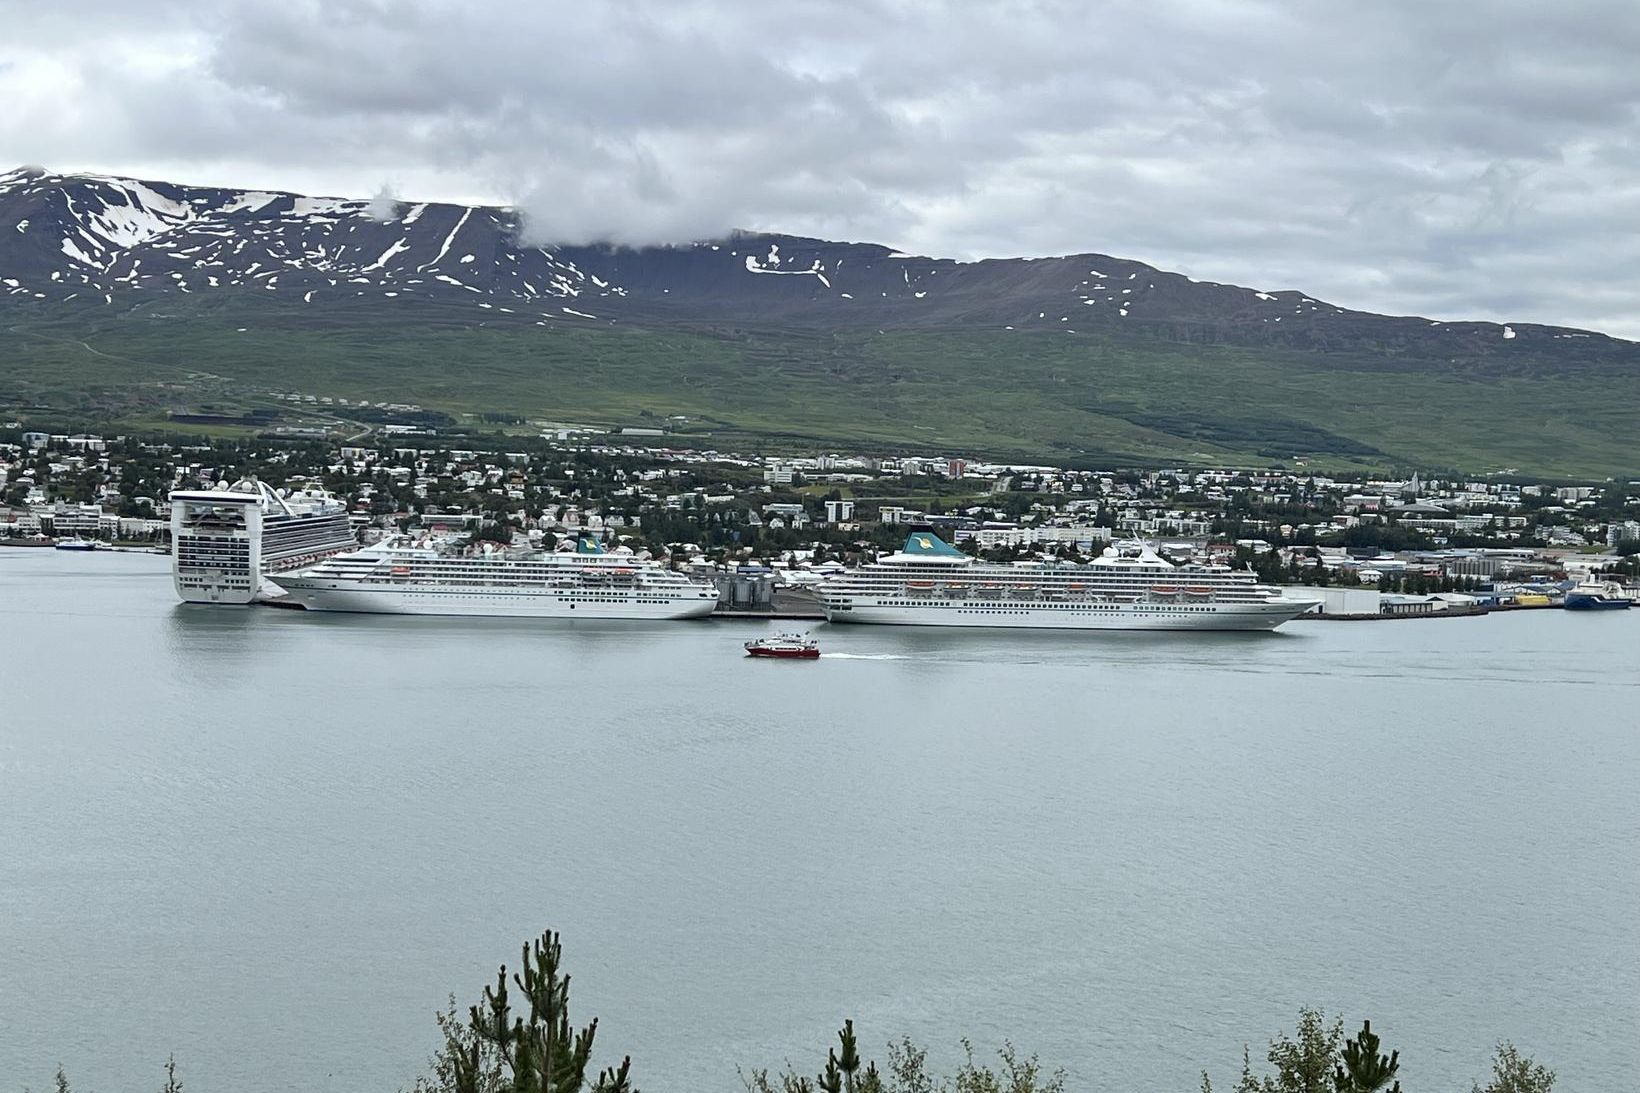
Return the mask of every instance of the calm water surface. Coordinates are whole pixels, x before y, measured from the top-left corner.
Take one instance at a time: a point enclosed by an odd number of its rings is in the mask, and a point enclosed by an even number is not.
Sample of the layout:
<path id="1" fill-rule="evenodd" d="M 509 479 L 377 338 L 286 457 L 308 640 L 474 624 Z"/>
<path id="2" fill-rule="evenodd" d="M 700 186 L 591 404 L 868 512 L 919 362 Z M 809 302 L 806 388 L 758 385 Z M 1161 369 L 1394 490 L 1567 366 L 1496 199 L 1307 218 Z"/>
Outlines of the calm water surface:
<path id="1" fill-rule="evenodd" d="M 599 1016 L 603 1055 L 630 1050 L 644 1090 L 738 1090 L 735 1067 L 796 1059 L 811 1071 L 840 1018 L 852 1015 L 870 1046 L 910 1033 L 949 1063 L 963 1034 L 986 1046 L 1007 1037 L 1071 1071 L 1074 1089 L 1192 1091 L 1204 1065 L 1228 1082 L 1245 1041 L 1258 1047 L 1307 1003 L 1367 1018 L 1402 1055 L 1409 1090 L 1466 1090 L 1504 1037 L 1555 1066 L 1567 1091 L 1632 1088 L 1640 1047 L 1640 614 L 1527 613 L 1466 620 L 1296 624 L 1275 635 L 1046 635 L 824 627 L 819 663 L 746 662 L 737 647 L 762 624 L 562 624 L 334 616 L 174 605 L 163 557 L 0 551 L 0 1091 L 46 1087 L 57 1062 L 96 1093 L 157 1088 L 160 1062 L 174 1050 L 191 1091 L 392 1090 L 408 1085 L 436 1040 L 431 1014 L 453 991 L 465 1006 L 528 935 L 563 929 L 581 1017 Z"/>

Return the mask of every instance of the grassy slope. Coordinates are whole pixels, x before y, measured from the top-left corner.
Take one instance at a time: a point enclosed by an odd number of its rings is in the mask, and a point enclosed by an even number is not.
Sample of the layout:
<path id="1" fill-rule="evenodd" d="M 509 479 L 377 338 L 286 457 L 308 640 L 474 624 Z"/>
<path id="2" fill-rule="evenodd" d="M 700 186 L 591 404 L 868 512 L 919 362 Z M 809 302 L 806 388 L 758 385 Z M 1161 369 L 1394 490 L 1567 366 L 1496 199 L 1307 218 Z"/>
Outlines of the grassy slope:
<path id="1" fill-rule="evenodd" d="M 150 419 L 168 406 L 253 404 L 272 391 L 407 401 L 458 411 L 499 410 L 562 420 L 638 424 L 640 412 L 689 415 L 730 436 L 754 434 L 1076 458 L 1268 463 L 1273 456 L 1297 454 L 1312 466 L 1415 464 L 1479 472 L 1512 467 L 1545 474 L 1618 475 L 1639 471 L 1631 447 L 1640 399 L 1640 377 L 1561 375 L 1550 385 L 1530 378 L 1351 358 L 1007 331 L 848 333 L 656 330 L 561 319 L 547 329 L 522 323 L 478 324 L 467 313 L 429 312 L 361 325 L 356 316 L 261 308 L 253 315 L 215 307 L 172 318 L 67 319 L 14 325 L 0 345 L 0 402 L 58 405 L 123 420 Z"/>

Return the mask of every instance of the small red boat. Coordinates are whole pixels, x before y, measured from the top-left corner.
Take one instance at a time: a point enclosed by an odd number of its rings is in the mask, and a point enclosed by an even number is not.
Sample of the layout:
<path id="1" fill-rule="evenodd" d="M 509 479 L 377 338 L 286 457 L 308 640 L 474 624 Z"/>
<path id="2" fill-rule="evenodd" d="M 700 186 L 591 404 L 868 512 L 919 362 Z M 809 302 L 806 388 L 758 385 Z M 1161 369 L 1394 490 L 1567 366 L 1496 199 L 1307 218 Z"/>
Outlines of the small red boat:
<path id="1" fill-rule="evenodd" d="M 783 634 L 745 642 L 744 647 L 747 656 L 788 659 L 814 659 L 820 656 L 820 649 L 817 642 L 799 635 L 791 634 Z"/>

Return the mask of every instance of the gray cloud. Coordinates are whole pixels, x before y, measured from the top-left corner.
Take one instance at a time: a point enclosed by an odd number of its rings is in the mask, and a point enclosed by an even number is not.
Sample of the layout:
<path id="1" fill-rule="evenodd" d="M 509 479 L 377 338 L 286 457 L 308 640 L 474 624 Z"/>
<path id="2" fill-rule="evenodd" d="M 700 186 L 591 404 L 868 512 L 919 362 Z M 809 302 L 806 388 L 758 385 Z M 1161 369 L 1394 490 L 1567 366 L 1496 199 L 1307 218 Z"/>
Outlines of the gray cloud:
<path id="1" fill-rule="evenodd" d="M 384 183 L 375 193 L 370 200 L 367 209 L 368 214 L 376 220 L 385 222 L 394 219 L 397 214 L 400 201 L 391 183 Z"/>
<path id="2" fill-rule="evenodd" d="M 1214 280 L 1302 290 L 1345 305 L 1393 312 L 1582 325 L 1640 337 L 1640 145 L 1640 8 L 1628 3 L 1442 5 L 1404 0 L 1352 5 L 1196 0 L 1120 5 L 1044 1 L 974 5 L 916 0 L 808 0 L 776 5 L 717 0 L 612 0 L 606 4 L 308 1 L 284 4 L 90 0 L 51 7 L 0 0 L 0 95 L 13 105 L 0 118 L 0 160 L 329 193 L 370 194 L 389 176 L 402 196 L 517 204 L 540 240 L 684 241 L 740 227 L 879 241 L 904 249 L 961 257 L 1106 251 Z"/>

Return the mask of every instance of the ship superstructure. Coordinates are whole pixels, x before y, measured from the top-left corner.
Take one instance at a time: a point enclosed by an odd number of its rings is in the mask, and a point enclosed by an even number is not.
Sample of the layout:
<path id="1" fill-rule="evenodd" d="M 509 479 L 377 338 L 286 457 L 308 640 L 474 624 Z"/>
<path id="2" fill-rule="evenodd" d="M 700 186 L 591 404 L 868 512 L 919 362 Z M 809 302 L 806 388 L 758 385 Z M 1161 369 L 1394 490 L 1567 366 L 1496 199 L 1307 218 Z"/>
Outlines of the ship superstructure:
<path id="1" fill-rule="evenodd" d="M 1564 607 L 1568 610 L 1598 610 L 1629 609 L 1634 603 L 1616 582 L 1588 580 L 1570 589 L 1564 598 Z"/>
<path id="2" fill-rule="evenodd" d="M 344 503 L 318 490 L 283 494 L 252 477 L 218 489 L 170 493 L 173 571 L 176 594 L 185 602 L 238 605 L 251 604 L 266 588 L 264 582 L 269 574 L 309 564 L 358 545 Z"/>
<path id="3" fill-rule="evenodd" d="M 589 539 L 549 554 L 519 555 L 502 551 L 462 554 L 397 537 L 372 546 L 332 557 L 310 567 L 274 578 L 289 600 L 311 610 L 377 613 L 545 618 L 680 619 L 708 616 L 718 604 L 718 590 L 625 549 L 607 553 Z"/>
<path id="4" fill-rule="evenodd" d="M 1254 574 L 1219 565 L 1175 566 L 1141 542 L 1114 544 L 1089 563 L 1021 562 L 1002 564 L 978 561 L 951 547 L 932 532 L 912 532 L 901 551 L 823 582 L 817 590 L 820 602 L 830 622 L 944 626 L 1076 629 L 1269 630 L 1314 607 L 1315 601 L 1289 598 L 1280 589 L 1258 584 Z"/>

